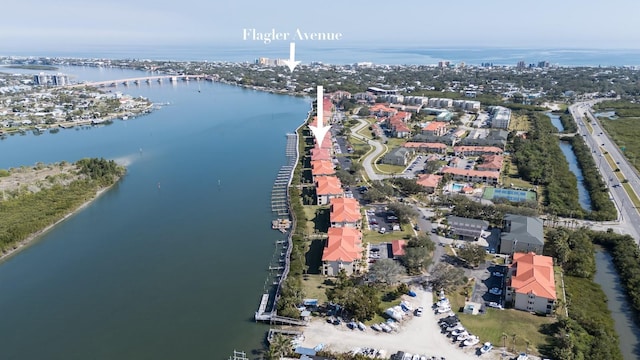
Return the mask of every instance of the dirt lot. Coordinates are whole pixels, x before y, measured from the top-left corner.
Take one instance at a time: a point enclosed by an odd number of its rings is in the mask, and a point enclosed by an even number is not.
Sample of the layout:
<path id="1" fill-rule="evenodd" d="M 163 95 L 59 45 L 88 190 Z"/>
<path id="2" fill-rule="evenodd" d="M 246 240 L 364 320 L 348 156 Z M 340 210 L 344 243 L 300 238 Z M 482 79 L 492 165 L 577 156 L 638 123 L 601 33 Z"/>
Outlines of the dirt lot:
<path id="1" fill-rule="evenodd" d="M 442 333 L 437 323 L 437 319 L 446 315 L 435 315 L 432 309 L 432 292 L 414 288 L 418 296 L 414 298 L 407 296 L 404 300 L 414 307 L 423 306 L 425 310 L 421 317 L 410 316 L 410 318 L 402 322 L 399 331 L 391 333 L 385 333 L 377 332 L 370 328 L 365 331 L 355 330 L 350 330 L 344 323 L 337 326 L 327 323 L 324 318 L 315 318 L 304 331 L 305 339 L 302 346 L 313 348 L 319 344 L 324 344 L 327 349 L 339 352 L 347 352 L 357 348 L 367 347 L 385 350 L 387 357 L 398 351 L 403 351 L 409 353 L 430 356 L 444 357 L 449 360 L 477 359 L 476 351 L 480 346 L 463 349 Z M 499 350 L 494 350 L 489 353 L 482 355 L 483 359 L 500 359 Z"/>

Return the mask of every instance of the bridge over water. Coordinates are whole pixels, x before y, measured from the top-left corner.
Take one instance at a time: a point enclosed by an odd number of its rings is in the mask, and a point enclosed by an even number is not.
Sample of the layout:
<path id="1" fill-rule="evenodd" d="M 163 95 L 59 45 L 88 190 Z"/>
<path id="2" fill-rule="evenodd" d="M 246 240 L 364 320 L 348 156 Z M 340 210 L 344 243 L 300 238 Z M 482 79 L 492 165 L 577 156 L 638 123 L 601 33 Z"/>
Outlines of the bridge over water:
<path id="1" fill-rule="evenodd" d="M 65 87 L 71 88 L 88 86 L 99 87 L 104 87 L 108 86 L 115 87 L 119 85 L 127 86 L 132 84 L 136 84 L 157 82 L 161 83 L 164 81 L 176 82 L 181 80 L 184 81 L 195 80 L 199 81 L 201 80 L 214 81 L 214 77 L 209 75 L 199 74 L 201 75 L 161 75 L 141 77 L 112 80 L 93 82 L 85 82 L 77 84 L 68 85 Z"/>

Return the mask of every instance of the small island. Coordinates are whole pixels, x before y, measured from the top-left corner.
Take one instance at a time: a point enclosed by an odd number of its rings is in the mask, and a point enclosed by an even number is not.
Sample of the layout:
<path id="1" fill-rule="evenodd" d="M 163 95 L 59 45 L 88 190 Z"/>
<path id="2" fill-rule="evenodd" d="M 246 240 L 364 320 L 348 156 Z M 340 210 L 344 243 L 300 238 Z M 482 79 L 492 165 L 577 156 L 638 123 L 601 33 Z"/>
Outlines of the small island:
<path id="1" fill-rule="evenodd" d="M 0 169 L 0 259 L 14 252 L 82 208 L 115 183 L 125 174 L 126 169 L 113 161 L 100 158 L 86 158 L 73 163 L 61 162 L 47 165 L 39 162 L 33 167 L 23 166 L 19 168 Z"/>

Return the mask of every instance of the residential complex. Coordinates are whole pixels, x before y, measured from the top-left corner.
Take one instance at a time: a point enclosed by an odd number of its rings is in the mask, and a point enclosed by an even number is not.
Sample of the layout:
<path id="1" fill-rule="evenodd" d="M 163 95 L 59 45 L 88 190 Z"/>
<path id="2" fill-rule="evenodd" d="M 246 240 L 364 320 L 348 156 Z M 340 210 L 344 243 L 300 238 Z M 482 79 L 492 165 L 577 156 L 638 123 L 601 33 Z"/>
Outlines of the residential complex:
<path id="1" fill-rule="evenodd" d="M 513 261 L 509 268 L 507 279 L 507 285 L 505 295 L 505 299 L 507 303 L 512 305 L 515 309 L 544 314 L 552 314 L 557 297 L 555 284 L 553 264 L 553 258 L 532 253 L 525 253 L 517 252 L 513 254 Z"/>

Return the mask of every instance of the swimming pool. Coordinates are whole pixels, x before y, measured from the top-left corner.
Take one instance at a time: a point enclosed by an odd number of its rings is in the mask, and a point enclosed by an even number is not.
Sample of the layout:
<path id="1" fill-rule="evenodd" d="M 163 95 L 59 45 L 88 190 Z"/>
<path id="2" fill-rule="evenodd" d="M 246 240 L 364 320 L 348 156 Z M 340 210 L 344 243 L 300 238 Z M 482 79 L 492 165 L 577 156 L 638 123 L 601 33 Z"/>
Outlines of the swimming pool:
<path id="1" fill-rule="evenodd" d="M 461 192 L 462 190 L 465 186 L 464 184 L 452 184 L 451 187 L 451 191 L 454 192 Z"/>

